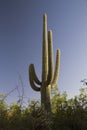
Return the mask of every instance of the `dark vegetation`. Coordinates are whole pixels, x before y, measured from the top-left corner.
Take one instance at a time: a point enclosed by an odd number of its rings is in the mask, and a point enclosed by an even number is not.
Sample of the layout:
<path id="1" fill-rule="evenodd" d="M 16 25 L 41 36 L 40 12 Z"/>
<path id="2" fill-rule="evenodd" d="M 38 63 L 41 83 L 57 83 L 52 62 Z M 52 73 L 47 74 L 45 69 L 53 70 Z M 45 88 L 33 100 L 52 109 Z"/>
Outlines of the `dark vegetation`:
<path id="1" fill-rule="evenodd" d="M 52 113 L 50 119 L 49 117 L 49 113 L 46 112 L 43 107 L 40 106 L 40 102 L 38 101 L 31 101 L 28 106 L 24 107 L 20 104 L 14 103 L 8 106 L 3 99 L 3 95 L 0 95 L 0 130 L 51 130 L 87 130 L 87 88 L 82 88 L 80 89 L 80 93 L 79 95 L 74 97 L 75 98 L 67 99 L 67 94 L 65 93 L 62 94 L 58 93 L 53 95 L 51 101 L 52 105 Z"/>

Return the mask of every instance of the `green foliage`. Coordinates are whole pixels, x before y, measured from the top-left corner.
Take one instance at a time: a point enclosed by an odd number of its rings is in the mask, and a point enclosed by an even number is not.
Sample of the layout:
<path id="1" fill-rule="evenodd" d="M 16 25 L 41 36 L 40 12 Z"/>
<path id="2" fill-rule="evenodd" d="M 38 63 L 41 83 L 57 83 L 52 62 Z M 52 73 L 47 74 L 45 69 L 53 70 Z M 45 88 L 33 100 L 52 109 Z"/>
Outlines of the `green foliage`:
<path id="1" fill-rule="evenodd" d="M 63 95 L 64 94 L 60 95 L 60 94 L 54 96 L 53 100 L 52 98 L 53 102 L 52 104 L 53 104 L 52 108 L 53 106 L 53 126 L 54 130 L 60 129 L 61 130 L 86 130 L 87 128 L 87 88 L 82 88 L 80 89 L 80 93 L 79 95 L 74 97 L 75 98 L 67 99 L 65 94 Z"/>
<path id="2" fill-rule="evenodd" d="M 3 130 L 5 130 L 5 126 L 7 125 L 7 107 L 4 101 L 2 100 L 0 100 L 0 128 Z"/>
<path id="3" fill-rule="evenodd" d="M 4 100 L 0 100 L 0 130 L 51 130 L 87 130 L 87 88 L 81 88 L 80 90 L 80 94 L 71 99 L 67 99 L 67 95 L 66 93 L 60 94 L 61 93 L 56 93 L 52 98 L 51 102 L 52 106 L 52 113 L 50 117 L 49 118 L 49 113 L 46 112 L 43 107 L 40 106 L 40 103 L 41 102 L 32 100 L 27 107 L 22 108 L 16 103 L 11 104 L 9 107 L 6 104 Z"/>
<path id="4" fill-rule="evenodd" d="M 14 129 L 12 130 L 19 128 L 18 129 L 20 128 L 21 120 L 21 107 L 16 104 L 12 104 L 9 109 L 8 112 L 8 118 L 10 129 Z M 18 128 L 16 128 L 16 127 L 17 127 Z"/>
<path id="5" fill-rule="evenodd" d="M 67 95 L 65 91 L 63 94 L 58 93 L 53 96 L 52 101 L 51 99 L 52 105 L 51 104 L 52 108 L 52 112 L 54 113 L 58 110 L 56 109 L 59 108 L 61 109 L 64 104 L 65 106 L 65 103 Z"/>

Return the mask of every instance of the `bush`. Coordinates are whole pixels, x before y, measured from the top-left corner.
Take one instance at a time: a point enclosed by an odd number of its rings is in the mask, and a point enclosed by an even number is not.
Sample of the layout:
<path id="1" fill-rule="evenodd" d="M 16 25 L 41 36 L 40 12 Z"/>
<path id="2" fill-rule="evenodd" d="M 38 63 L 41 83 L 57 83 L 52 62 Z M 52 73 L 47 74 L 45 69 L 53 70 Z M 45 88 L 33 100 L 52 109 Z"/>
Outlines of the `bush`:
<path id="1" fill-rule="evenodd" d="M 45 111 L 43 107 L 40 107 L 40 103 L 36 101 L 31 101 L 27 107 L 23 108 L 19 105 L 17 103 L 13 104 L 12 104 L 8 107 L 4 101 L 5 100 L 0 100 L 0 130 L 51 130 L 49 129 L 58 130 L 87 130 L 87 89 L 83 88 L 85 89 L 82 88 L 79 95 L 74 97 L 75 98 L 67 99 L 67 94 L 65 93 L 61 94 L 59 93 L 55 95 L 54 96 L 52 99 L 52 114 L 50 115 Z"/>

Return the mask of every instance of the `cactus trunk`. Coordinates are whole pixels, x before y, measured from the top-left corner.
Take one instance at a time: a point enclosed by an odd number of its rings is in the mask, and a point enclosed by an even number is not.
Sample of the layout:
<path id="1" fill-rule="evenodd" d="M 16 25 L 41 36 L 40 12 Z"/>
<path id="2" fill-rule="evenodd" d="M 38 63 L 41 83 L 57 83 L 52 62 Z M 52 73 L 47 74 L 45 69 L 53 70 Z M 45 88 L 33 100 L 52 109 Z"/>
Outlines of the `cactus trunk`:
<path id="1" fill-rule="evenodd" d="M 60 53 L 59 49 L 57 50 L 56 55 L 56 61 L 55 70 L 54 72 L 53 59 L 53 53 L 52 38 L 52 32 L 51 30 L 47 32 L 47 16 L 45 13 L 43 16 L 43 41 L 42 45 L 43 43 L 42 48 L 42 81 L 39 81 L 39 80 L 36 75 L 35 71 L 34 66 L 33 64 L 30 64 L 29 69 L 29 79 L 31 87 L 36 91 L 40 91 L 41 93 L 41 105 L 44 106 L 45 110 L 48 112 L 52 111 L 51 110 L 51 106 L 50 97 L 51 89 L 55 87 L 56 87 L 58 79 L 59 70 L 60 66 Z M 40 87 L 36 86 L 37 83 Z"/>

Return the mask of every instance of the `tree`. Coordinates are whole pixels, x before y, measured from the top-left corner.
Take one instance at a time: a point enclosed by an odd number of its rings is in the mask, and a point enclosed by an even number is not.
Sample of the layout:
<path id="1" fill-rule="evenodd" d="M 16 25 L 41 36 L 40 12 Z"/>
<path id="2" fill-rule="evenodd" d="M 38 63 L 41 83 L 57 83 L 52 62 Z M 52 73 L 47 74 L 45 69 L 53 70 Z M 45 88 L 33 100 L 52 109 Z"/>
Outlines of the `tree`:
<path id="1" fill-rule="evenodd" d="M 54 130 L 60 129 L 61 130 L 87 130 L 87 88 L 82 88 L 80 89 L 80 93 L 79 95 L 74 97 L 75 98 L 67 99 L 67 96 L 65 96 L 62 94 L 63 95 L 59 94 L 55 95 L 52 100 L 53 100 L 54 104 L 53 102 L 53 126 Z"/>
<path id="2" fill-rule="evenodd" d="M 5 130 L 5 126 L 6 127 L 8 123 L 7 116 L 7 106 L 5 102 L 4 101 L 4 100 L 0 100 L 0 128 L 1 130 Z M 3 99 L 4 95 L 1 95 L 0 93 L 0 97 Z"/>

